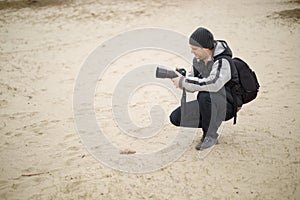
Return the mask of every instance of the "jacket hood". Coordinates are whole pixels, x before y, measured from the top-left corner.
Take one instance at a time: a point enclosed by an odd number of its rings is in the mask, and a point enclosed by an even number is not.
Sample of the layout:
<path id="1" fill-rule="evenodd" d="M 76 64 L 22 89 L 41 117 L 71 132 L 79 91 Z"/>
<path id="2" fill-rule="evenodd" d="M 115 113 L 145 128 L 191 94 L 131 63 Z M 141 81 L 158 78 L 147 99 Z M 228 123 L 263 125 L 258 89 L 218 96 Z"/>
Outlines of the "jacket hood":
<path id="1" fill-rule="evenodd" d="M 227 41 L 217 40 L 216 42 L 216 46 L 213 53 L 213 57 L 215 58 L 221 56 L 227 56 L 232 57 L 232 52 L 227 43 L 225 42 Z"/>

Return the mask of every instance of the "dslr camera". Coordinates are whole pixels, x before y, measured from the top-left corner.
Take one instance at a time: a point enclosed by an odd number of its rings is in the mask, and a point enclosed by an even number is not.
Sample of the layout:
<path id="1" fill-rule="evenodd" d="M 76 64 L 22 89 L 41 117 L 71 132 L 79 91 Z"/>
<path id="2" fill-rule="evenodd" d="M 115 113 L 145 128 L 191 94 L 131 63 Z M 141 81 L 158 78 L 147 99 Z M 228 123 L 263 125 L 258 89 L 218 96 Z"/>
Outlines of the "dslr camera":
<path id="1" fill-rule="evenodd" d="M 157 67 L 156 70 L 156 78 L 167 78 L 172 79 L 178 77 L 178 75 L 174 72 L 176 71 L 170 70 L 169 70 L 159 67 Z M 181 74 L 181 75 L 185 76 L 186 74 L 186 70 L 184 68 L 180 68 L 175 70 Z"/>

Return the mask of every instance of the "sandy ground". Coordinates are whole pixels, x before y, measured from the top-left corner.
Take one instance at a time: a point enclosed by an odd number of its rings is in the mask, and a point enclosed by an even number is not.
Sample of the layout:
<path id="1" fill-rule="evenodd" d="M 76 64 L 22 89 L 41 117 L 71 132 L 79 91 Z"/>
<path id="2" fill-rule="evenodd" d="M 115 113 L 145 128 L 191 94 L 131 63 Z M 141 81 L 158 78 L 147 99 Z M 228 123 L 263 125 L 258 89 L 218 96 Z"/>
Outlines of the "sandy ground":
<path id="1" fill-rule="evenodd" d="M 172 2 L 156 1 L 113 0 L 115 1 L 76 0 L 66 3 L 38 3 L 28 4 L 16 1 L 9 1 L 8 7 L 3 6 L 5 1 L 0 1 L 0 159 L 0 199 L 200 199 L 300 199 L 300 155 L 299 122 L 300 118 L 299 51 L 300 46 L 299 37 L 300 30 L 299 21 L 290 19 L 283 19 L 273 13 L 283 10 L 297 8 L 299 4 L 283 1 L 263 0 L 246 1 L 230 0 L 223 4 L 218 1 L 177 0 Z M 75 128 L 72 106 L 73 90 L 77 75 L 84 61 L 92 50 L 109 38 L 125 31 L 143 27 L 157 27 L 176 31 L 188 36 L 199 26 L 209 27 L 218 39 L 226 39 L 236 55 L 245 59 L 257 73 L 261 86 L 258 98 L 240 111 L 237 125 L 233 126 L 231 121 L 224 124 L 219 144 L 203 159 L 199 159 L 199 154 L 194 148 L 201 136 L 200 131 L 193 143 L 177 161 L 166 167 L 151 173 L 134 174 L 117 171 L 102 164 L 89 154 L 79 137 Z M 166 121 L 164 131 L 155 138 L 148 140 L 136 140 L 125 138 L 111 118 L 111 97 L 113 88 L 122 75 L 136 65 L 159 62 L 169 66 L 188 65 L 166 53 L 146 51 L 123 56 L 112 65 L 103 77 L 102 83 L 97 89 L 95 100 L 105 100 L 95 104 L 97 118 L 105 124 L 105 131 L 116 145 L 126 148 L 128 144 L 139 153 L 163 147 L 177 130 Z M 159 87 L 139 90 L 130 103 L 132 120 L 142 125 L 149 123 L 148 109 L 156 100 L 169 112 L 178 105 L 178 101 Z"/>

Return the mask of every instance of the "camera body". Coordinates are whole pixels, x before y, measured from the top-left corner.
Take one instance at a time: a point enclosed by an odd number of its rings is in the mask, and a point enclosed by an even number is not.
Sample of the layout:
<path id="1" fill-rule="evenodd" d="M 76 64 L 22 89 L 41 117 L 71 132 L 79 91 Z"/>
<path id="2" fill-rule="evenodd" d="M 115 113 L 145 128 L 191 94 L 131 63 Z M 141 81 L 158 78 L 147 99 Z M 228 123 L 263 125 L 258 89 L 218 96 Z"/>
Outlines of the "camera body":
<path id="1" fill-rule="evenodd" d="M 178 77 L 178 76 L 173 70 L 169 70 L 159 67 L 157 67 L 156 70 L 156 78 L 167 78 L 172 79 Z M 185 76 L 186 74 L 186 70 L 184 68 L 180 68 L 175 70 L 181 74 L 181 75 Z"/>

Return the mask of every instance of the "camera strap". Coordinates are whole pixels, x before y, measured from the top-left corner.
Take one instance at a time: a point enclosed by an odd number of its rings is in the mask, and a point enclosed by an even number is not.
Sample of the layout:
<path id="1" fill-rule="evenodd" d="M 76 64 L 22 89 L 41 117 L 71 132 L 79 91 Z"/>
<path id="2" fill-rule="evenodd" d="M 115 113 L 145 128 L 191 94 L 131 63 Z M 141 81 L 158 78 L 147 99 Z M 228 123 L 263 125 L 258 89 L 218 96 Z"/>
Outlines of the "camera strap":
<path id="1" fill-rule="evenodd" d="M 184 87 L 182 91 L 181 106 L 181 113 L 184 117 L 185 112 L 186 100 L 186 91 Z"/>

